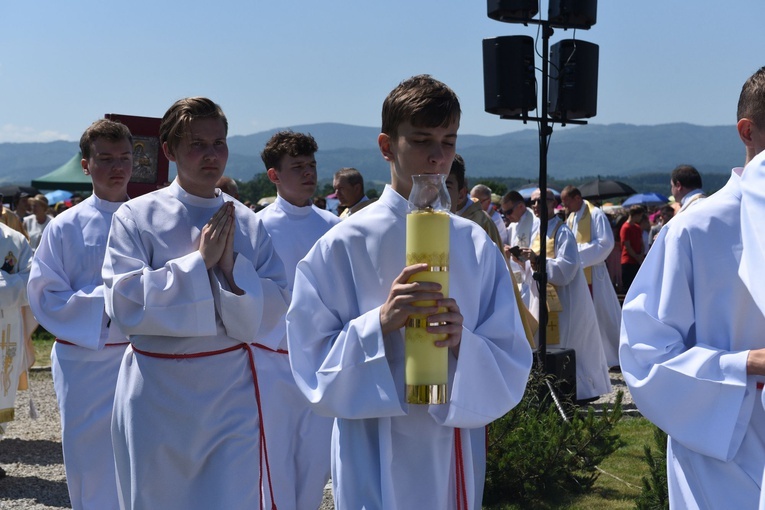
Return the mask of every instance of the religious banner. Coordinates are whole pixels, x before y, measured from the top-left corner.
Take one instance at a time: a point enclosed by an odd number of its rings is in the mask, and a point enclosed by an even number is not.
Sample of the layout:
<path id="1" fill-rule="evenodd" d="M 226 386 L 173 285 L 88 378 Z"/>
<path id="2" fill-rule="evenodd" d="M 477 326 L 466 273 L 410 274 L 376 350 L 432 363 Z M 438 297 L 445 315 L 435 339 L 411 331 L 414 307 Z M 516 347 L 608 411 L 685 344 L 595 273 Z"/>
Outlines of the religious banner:
<path id="1" fill-rule="evenodd" d="M 14 404 L 20 375 L 23 369 L 24 347 L 21 325 L 21 316 L 18 309 L 5 309 L 0 311 L 0 434 L 4 433 L 3 424 L 14 420 Z"/>

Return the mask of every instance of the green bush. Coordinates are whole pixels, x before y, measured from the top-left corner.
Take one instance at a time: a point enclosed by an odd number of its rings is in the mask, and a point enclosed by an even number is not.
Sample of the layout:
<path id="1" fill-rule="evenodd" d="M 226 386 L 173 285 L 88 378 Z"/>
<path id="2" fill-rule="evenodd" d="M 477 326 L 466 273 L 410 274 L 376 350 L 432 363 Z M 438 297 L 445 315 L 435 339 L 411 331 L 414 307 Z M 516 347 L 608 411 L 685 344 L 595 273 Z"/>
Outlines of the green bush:
<path id="1" fill-rule="evenodd" d="M 654 441 L 658 451 L 658 455 L 654 456 L 651 448 L 647 445 L 644 446 L 644 459 L 649 467 L 649 477 L 642 477 L 643 486 L 642 490 L 636 501 L 636 508 L 639 510 L 669 510 L 669 503 L 667 481 L 667 468 L 666 464 L 667 442 L 667 434 L 654 425 Z"/>
<path id="2" fill-rule="evenodd" d="M 565 400 L 558 406 L 551 400 L 548 385 L 554 383 L 553 378 L 534 370 L 530 376 L 526 392 L 521 402 L 513 410 L 490 425 L 484 503 L 487 507 L 514 503 L 526 508 L 540 507 L 560 500 L 571 494 L 580 494 L 590 490 L 598 477 L 597 465 L 622 445 L 619 436 L 612 431 L 621 418 L 621 391 L 612 408 L 606 406 L 598 416 L 590 406 L 585 410 Z M 567 414 L 565 420 L 560 412 Z"/>

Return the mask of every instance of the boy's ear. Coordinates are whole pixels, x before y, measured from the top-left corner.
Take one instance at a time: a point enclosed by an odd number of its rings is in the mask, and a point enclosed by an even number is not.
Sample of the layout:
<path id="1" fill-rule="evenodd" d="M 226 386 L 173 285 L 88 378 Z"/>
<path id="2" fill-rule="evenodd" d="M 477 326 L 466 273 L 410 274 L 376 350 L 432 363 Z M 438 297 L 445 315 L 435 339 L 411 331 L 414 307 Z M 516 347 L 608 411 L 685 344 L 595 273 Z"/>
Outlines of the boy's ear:
<path id="1" fill-rule="evenodd" d="M 275 184 L 280 184 L 280 181 L 278 173 L 275 168 L 272 167 L 267 170 L 267 175 L 270 181 Z"/>
<path id="2" fill-rule="evenodd" d="M 169 147 L 167 142 L 163 142 L 162 147 L 164 153 L 166 157 L 169 161 L 176 162 L 176 160 Z"/>
<path id="3" fill-rule="evenodd" d="M 384 133 L 380 133 L 378 137 L 378 145 L 380 149 L 381 153 L 386 161 L 393 161 L 394 157 L 392 147 L 392 142 L 391 138 L 388 134 Z"/>
<path id="4" fill-rule="evenodd" d="M 737 129 L 740 137 L 742 141 L 746 146 L 750 146 L 752 143 L 752 121 L 747 118 L 743 118 L 738 121 L 737 125 Z"/>

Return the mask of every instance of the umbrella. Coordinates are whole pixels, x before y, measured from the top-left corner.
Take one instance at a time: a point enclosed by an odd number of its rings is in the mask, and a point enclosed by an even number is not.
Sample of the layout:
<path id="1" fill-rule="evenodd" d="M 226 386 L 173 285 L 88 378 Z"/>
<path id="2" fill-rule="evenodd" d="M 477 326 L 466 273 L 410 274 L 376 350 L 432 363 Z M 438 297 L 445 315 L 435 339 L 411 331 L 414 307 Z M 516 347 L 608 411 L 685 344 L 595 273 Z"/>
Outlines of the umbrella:
<path id="1" fill-rule="evenodd" d="M 657 193 L 639 193 L 631 196 L 622 203 L 622 207 L 628 207 L 632 205 L 642 205 L 646 206 L 651 205 L 664 205 L 669 202 L 669 198 Z"/>
<path id="2" fill-rule="evenodd" d="M 517 190 L 521 195 L 524 199 L 528 201 L 531 197 L 532 193 L 539 187 L 537 185 L 532 187 L 525 188 Z M 560 197 L 560 192 L 552 188 L 548 188 L 553 192 L 556 197 Z"/>
<path id="3" fill-rule="evenodd" d="M 10 203 L 10 200 L 18 193 L 22 192 L 26 193 L 30 196 L 34 196 L 40 193 L 37 188 L 30 186 L 19 185 L 11 184 L 0 185 L 0 194 L 2 194 L 4 198 L 4 201 Z"/>
<path id="4" fill-rule="evenodd" d="M 627 184 L 622 182 L 608 179 L 604 180 L 599 179 L 585 183 L 578 187 L 583 198 L 588 199 L 593 199 L 604 200 L 610 198 L 632 195 L 637 191 Z"/>
<path id="5" fill-rule="evenodd" d="M 49 204 L 54 204 L 65 201 L 69 199 L 73 196 L 73 192 L 62 190 L 56 190 L 45 194 L 45 196 L 48 200 Z"/>

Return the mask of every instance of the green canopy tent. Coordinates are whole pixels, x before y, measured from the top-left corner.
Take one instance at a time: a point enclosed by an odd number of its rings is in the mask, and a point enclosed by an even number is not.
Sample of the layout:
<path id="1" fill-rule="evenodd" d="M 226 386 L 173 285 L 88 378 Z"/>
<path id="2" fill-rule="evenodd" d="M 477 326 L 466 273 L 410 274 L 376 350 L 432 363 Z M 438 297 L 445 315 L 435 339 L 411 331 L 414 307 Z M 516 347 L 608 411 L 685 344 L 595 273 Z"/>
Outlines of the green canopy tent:
<path id="1" fill-rule="evenodd" d="M 86 192 L 92 192 L 92 183 L 90 177 L 84 174 L 81 164 L 82 154 L 79 152 L 68 161 L 68 162 L 51 172 L 30 182 L 32 186 L 41 190 L 62 190 Z"/>

